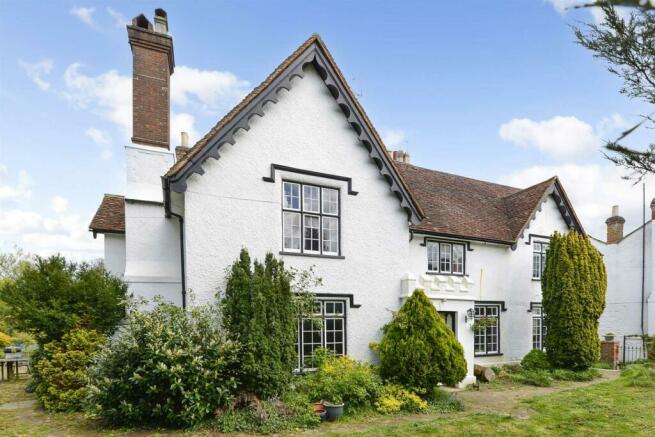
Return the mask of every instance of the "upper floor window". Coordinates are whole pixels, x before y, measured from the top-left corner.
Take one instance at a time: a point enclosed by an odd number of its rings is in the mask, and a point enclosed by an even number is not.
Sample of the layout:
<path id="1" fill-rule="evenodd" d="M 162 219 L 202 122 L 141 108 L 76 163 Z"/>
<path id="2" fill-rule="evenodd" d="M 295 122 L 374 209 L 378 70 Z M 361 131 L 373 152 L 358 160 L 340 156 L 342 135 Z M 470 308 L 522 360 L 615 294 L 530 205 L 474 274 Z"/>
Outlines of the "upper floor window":
<path id="1" fill-rule="evenodd" d="M 457 243 L 449 243 L 443 242 L 429 241 L 426 243 L 428 262 L 428 271 L 432 272 L 463 275 L 465 270 L 464 251 L 464 245 Z"/>
<path id="2" fill-rule="evenodd" d="M 283 251 L 311 254 L 319 254 L 337 256 L 340 252 L 340 214 L 339 189 L 330 188 L 314 185 L 283 181 L 282 201 L 283 217 Z"/>
<path id="3" fill-rule="evenodd" d="M 546 259 L 546 254 L 549 244 L 542 242 L 533 242 L 533 279 L 541 279 L 544 270 Z"/>

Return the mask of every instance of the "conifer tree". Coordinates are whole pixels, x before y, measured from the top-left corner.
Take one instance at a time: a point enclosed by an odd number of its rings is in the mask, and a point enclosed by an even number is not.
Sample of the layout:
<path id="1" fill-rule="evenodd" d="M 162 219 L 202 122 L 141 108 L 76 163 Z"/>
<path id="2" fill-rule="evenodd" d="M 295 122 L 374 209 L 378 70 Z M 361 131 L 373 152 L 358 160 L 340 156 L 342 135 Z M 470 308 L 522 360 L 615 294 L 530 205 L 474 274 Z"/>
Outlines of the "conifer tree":
<path id="1" fill-rule="evenodd" d="M 232 337 L 241 343 L 241 390 L 263 397 L 269 397 L 283 392 L 288 385 L 295 365 L 296 353 L 295 349 L 296 317 L 296 307 L 290 285 L 291 274 L 285 270 L 283 262 L 277 260 L 272 254 L 268 253 L 263 264 L 257 261 L 252 263 L 247 250 L 243 249 L 238 258 L 229 270 L 223 304 L 223 311 L 226 327 Z"/>
<path id="2" fill-rule="evenodd" d="M 467 366 L 463 348 L 437 311 L 435 307 L 422 290 L 417 289 L 406 301 L 392 320 L 384 329 L 384 336 L 378 348 L 380 359 L 380 373 L 384 379 L 403 385 L 413 390 L 427 395 L 431 394 L 438 383 L 453 385 L 457 384 L 466 376 Z"/>
<path id="3" fill-rule="evenodd" d="M 556 232 L 552 237 L 542 278 L 542 300 L 547 331 L 544 343 L 549 362 L 553 367 L 580 370 L 586 369 L 599 359 L 600 347 L 598 332 L 598 321 L 605 307 L 606 279 L 605 267 L 600 253 L 593 247 L 588 238 L 574 231 L 563 235 Z"/>

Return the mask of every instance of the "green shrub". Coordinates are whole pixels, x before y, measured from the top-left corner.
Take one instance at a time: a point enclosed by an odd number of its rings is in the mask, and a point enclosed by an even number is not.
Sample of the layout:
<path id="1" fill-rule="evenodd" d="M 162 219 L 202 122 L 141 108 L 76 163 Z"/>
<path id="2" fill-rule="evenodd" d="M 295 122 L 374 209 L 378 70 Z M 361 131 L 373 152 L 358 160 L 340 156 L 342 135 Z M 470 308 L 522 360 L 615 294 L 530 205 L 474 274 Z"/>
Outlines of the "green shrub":
<path id="1" fill-rule="evenodd" d="M 280 400 L 262 401 L 255 398 L 245 404 L 241 403 L 237 408 L 229 408 L 219 412 L 216 418 L 212 423 L 213 427 L 224 433 L 231 433 L 235 432 L 268 434 L 273 433 L 281 433 L 288 430 L 311 428 L 320 425 L 320 417 L 310 409 L 308 398 L 293 392 L 286 392 Z"/>
<path id="2" fill-rule="evenodd" d="M 11 343 L 12 345 L 11 337 L 8 335 L 2 332 L 0 332 L 0 348 L 3 348 L 9 346 Z"/>
<path id="3" fill-rule="evenodd" d="M 464 405 L 462 401 L 451 394 L 437 387 L 431 393 L 428 409 L 429 412 L 445 412 L 464 411 Z"/>
<path id="4" fill-rule="evenodd" d="M 625 382 L 629 386 L 649 388 L 655 387 L 655 367 L 643 364 L 633 364 L 626 367 L 621 373 L 621 375 Z"/>
<path id="5" fill-rule="evenodd" d="M 513 373 L 509 375 L 510 380 L 523 384 L 542 387 L 547 387 L 552 385 L 553 379 L 548 371 L 544 370 L 525 370 L 518 373 Z"/>
<path id="6" fill-rule="evenodd" d="M 428 408 L 428 403 L 417 395 L 406 389 L 398 385 L 392 384 L 387 384 L 382 387 L 379 393 L 378 398 L 375 402 L 375 406 L 377 411 L 382 414 L 388 414 L 402 411 L 414 413 L 425 412 Z"/>
<path id="7" fill-rule="evenodd" d="M 611 362 L 605 361 L 599 361 L 595 363 L 594 362 L 593 368 L 602 369 L 606 369 L 610 370 L 613 369 L 613 366 Z"/>
<path id="8" fill-rule="evenodd" d="M 501 369 L 510 374 L 515 373 L 519 373 L 524 370 L 520 364 L 513 364 L 509 363 L 511 364 L 504 364 Z"/>
<path id="9" fill-rule="evenodd" d="M 593 246 L 587 237 L 573 231 L 563 235 L 555 232 L 550 243 L 544 272 L 542 278 L 543 309 L 545 314 L 545 323 L 548 329 L 544 342 L 548 359 L 552 367 L 576 370 L 584 370 L 593 365 L 600 358 L 600 344 L 598 336 L 598 321 L 605 307 L 605 296 L 607 285 L 605 267 L 600 253 Z"/>
<path id="10" fill-rule="evenodd" d="M 463 348 L 437 311 L 435 307 L 422 290 L 417 289 L 406 301 L 390 323 L 384 327 L 384 336 L 379 345 L 380 373 L 384 379 L 404 386 L 418 393 L 424 394 L 429 393 L 439 382 L 454 386 L 466 376 L 467 368 Z"/>
<path id="11" fill-rule="evenodd" d="M 337 404 L 344 402 L 347 408 L 366 406 L 372 406 L 374 401 L 377 397 L 382 385 L 379 377 L 368 363 L 355 361 L 348 357 L 343 356 L 339 357 L 332 357 L 325 360 L 316 371 L 304 376 L 299 382 L 300 390 L 308 394 L 310 401 L 325 401 Z"/>
<path id="12" fill-rule="evenodd" d="M 49 343 L 44 346 L 43 357 L 37 363 L 39 379 L 35 388 L 35 393 L 47 411 L 74 411 L 80 409 L 88 393 L 87 384 L 87 370 L 96 354 L 106 341 L 106 337 L 92 330 L 77 329 L 63 336 L 62 340 Z"/>
<path id="13" fill-rule="evenodd" d="M 566 369 L 555 369 L 551 370 L 551 375 L 555 380 L 570 381 L 590 381 L 601 376 L 597 369 L 590 368 L 582 371 L 574 371 Z"/>
<path id="14" fill-rule="evenodd" d="M 546 354 L 542 351 L 537 349 L 532 349 L 529 353 L 525 355 L 521 362 L 521 367 L 527 370 L 548 370 L 550 367 Z"/>
<path id="15" fill-rule="evenodd" d="M 12 344 L 16 344 L 28 346 L 32 345 L 36 343 L 35 339 L 31 334 L 23 332 L 16 332 L 12 334 L 11 340 Z"/>
<path id="16" fill-rule="evenodd" d="M 26 263 L 18 272 L 16 278 L 9 281 L 2 287 L 1 299 L 11 306 L 11 322 L 14 329 L 27 332 L 35 335 L 40 344 L 44 344 L 61 339 L 63 335 L 75 328 L 91 329 L 103 334 L 111 334 L 125 314 L 126 284 L 106 271 L 102 265 L 78 264 L 66 261 L 63 257 L 57 255 L 47 258 L 36 257 L 34 263 Z"/>
<path id="17" fill-rule="evenodd" d="M 228 274 L 225 295 L 222 303 L 226 326 L 232 338 L 239 341 L 243 347 L 240 360 L 240 381 L 243 390 L 256 394 L 261 397 L 268 397 L 284 392 L 288 386 L 296 363 L 297 307 L 291 288 L 293 273 L 284 269 L 284 263 L 268 253 L 263 264 L 255 261 L 253 266 L 247 250 L 243 249 L 238 259 L 231 267 Z"/>
<path id="18" fill-rule="evenodd" d="M 152 311 L 131 310 L 124 325 L 98 356 L 97 363 L 90 372 L 91 387 L 89 410 L 110 423 L 120 425 L 142 425 L 189 426 L 197 424 L 213 414 L 219 407 L 229 404 L 237 387 L 238 344 L 229 340 L 220 323 L 218 309 L 215 305 L 198 306 L 186 311 L 174 305 L 159 302 Z"/>

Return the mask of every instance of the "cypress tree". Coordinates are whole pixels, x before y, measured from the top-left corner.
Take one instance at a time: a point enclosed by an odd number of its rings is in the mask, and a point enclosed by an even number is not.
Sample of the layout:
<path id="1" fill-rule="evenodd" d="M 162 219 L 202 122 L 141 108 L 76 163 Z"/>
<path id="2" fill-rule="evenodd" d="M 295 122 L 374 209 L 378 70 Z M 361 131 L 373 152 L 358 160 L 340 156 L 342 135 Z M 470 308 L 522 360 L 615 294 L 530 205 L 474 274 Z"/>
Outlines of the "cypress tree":
<path id="1" fill-rule="evenodd" d="M 390 323 L 384 327 L 384 336 L 379 346 L 381 376 L 385 379 L 405 386 L 422 394 L 430 394 L 439 382 L 450 385 L 458 384 L 466 375 L 467 367 L 463 348 L 437 311 L 432 303 L 422 290 L 417 289 L 406 301 Z"/>
<path id="2" fill-rule="evenodd" d="M 600 253 L 593 247 L 588 238 L 572 230 L 564 236 L 556 232 L 552 237 L 542 278 L 542 301 L 547 329 L 547 333 L 544 342 L 548 359 L 552 367 L 579 370 L 587 369 L 600 358 L 600 344 L 598 334 L 598 321 L 605 307 L 606 279 L 605 267 Z"/>
<path id="3" fill-rule="evenodd" d="M 231 337 L 239 341 L 242 345 L 241 356 L 241 390 L 263 397 L 269 397 L 281 393 L 286 389 L 291 378 L 295 363 L 296 308 L 291 290 L 290 275 L 285 269 L 282 261 L 278 261 L 272 254 L 268 253 L 263 264 L 255 260 L 252 264 L 248 251 L 244 248 L 228 273 L 225 295 L 222 303 L 226 329 L 230 332 Z"/>

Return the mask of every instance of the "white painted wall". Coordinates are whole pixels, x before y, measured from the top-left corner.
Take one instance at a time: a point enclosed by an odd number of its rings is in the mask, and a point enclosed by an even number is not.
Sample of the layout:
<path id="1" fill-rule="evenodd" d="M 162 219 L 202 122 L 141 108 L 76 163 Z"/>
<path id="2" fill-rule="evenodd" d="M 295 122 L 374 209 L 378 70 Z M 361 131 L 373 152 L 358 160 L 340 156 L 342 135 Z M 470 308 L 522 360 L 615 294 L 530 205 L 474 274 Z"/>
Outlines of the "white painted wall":
<path id="1" fill-rule="evenodd" d="M 125 235 L 119 234 L 104 234 L 104 264 L 107 271 L 122 279 L 125 271 Z"/>
<path id="2" fill-rule="evenodd" d="M 177 304 L 181 304 L 181 277 L 179 231 L 179 224 L 176 218 L 167 219 L 164 214 L 161 176 L 174 164 L 174 154 L 164 148 L 136 145 L 126 146 L 127 188 L 125 208 L 126 242 L 125 278 L 130 291 L 136 295 L 150 299 L 158 295 Z"/>
<path id="3" fill-rule="evenodd" d="M 254 117 L 249 131 L 238 135 L 234 146 L 225 146 L 218 161 L 211 159 L 204 164 L 205 175 L 189 178 L 185 197 L 186 245 L 188 272 L 188 288 L 193 290 L 199 301 L 211 299 L 224 285 L 225 270 L 236 258 L 242 246 L 248 248 L 252 256 L 262 259 L 268 251 L 277 255 L 281 248 L 282 233 L 281 214 L 282 178 L 335 187 L 341 189 L 341 248 L 344 259 L 286 256 L 282 257 L 287 265 L 305 269 L 313 265 L 325 284 L 318 292 L 353 294 L 360 308 L 347 308 L 347 347 L 349 355 L 359 359 L 375 359 L 367 344 L 380 339 L 382 326 L 390 320 L 392 312 L 400 307 L 400 280 L 405 271 L 409 250 L 407 217 L 348 123 L 340 109 L 315 71 L 311 68 L 303 79 L 296 78 L 290 92 L 283 91 L 279 103 L 266 105 L 264 118 Z M 348 195 L 346 184 L 335 180 L 277 172 L 275 184 L 264 182 L 261 177 L 269 175 L 272 163 L 353 178 L 353 189 L 360 193 L 356 196 Z"/>
<path id="4" fill-rule="evenodd" d="M 641 334 L 642 264 L 642 227 L 627 235 L 618 244 L 609 244 L 595 239 L 591 241 L 602 254 L 607 272 L 607 283 L 606 308 L 600 320 L 599 335 L 603 335 L 609 332 L 613 332 L 621 342 L 624 335 Z M 645 228 L 646 250 L 646 258 L 645 301 L 644 312 L 646 333 L 651 335 L 655 334 L 655 273 L 653 255 L 654 240 L 653 229 L 653 221 L 647 223 Z"/>

